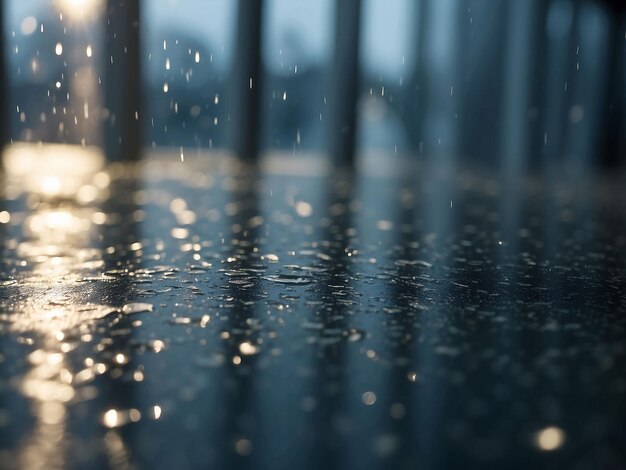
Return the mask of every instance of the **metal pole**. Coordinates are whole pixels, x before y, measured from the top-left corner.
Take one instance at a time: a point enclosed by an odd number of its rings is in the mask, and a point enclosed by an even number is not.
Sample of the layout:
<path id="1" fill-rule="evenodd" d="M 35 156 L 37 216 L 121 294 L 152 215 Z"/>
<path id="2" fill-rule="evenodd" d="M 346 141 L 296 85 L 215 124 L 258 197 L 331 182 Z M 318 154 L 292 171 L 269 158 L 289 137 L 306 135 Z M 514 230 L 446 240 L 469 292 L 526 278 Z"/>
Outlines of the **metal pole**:
<path id="1" fill-rule="evenodd" d="M 105 92 L 104 104 L 109 114 L 105 122 L 104 143 L 107 158 L 111 161 L 130 161 L 139 159 L 141 145 L 140 106 L 141 75 L 140 70 L 139 32 L 140 0 L 107 0 L 106 9 L 106 51 L 104 69 Z"/>
<path id="2" fill-rule="evenodd" d="M 328 150 L 333 163 L 339 166 L 353 166 L 355 157 L 355 143 L 357 119 L 356 109 L 359 87 L 359 39 L 361 0 L 336 0 L 336 15 L 334 60 L 330 76 L 328 123 Z"/>
<path id="3" fill-rule="evenodd" d="M 231 84 L 232 88 L 231 103 L 232 108 L 231 119 L 231 144 L 234 152 L 242 158 L 252 160 L 257 158 L 259 151 L 259 131 L 260 95 L 262 88 L 262 73 L 261 52 L 263 0 L 239 0 L 237 18 L 235 61 L 233 68 Z"/>

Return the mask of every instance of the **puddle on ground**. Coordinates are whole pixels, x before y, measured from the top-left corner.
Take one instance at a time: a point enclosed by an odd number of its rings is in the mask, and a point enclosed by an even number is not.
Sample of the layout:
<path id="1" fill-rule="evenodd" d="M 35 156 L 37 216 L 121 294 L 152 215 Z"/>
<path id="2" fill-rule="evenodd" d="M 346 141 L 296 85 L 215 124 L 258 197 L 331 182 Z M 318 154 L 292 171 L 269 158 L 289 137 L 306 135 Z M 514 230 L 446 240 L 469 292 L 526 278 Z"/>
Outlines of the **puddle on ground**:
<path id="1" fill-rule="evenodd" d="M 404 468 L 419 460 L 428 468 L 465 465 L 484 468 L 499 462 L 520 462 L 525 468 L 559 461 L 593 469 L 594 462 L 614 463 L 626 413 L 625 335 L 626 207 L 623 188 L 597 182 L 602 189 L 559 181 L 547 186 L 531 181 L 518 199 L 490 175 L 467 171 L 449 180 L 417 172 L 414 178 L 292 176 L 260 172 L 236 162 L 171 162 L 155 159 L 138 168 L 114 166 L 85 184 L 80 201 L 27 192 L 8 179 L 0 210 L 3 249 L 0 292 L 0 460 L 19 467 L 114 467 L 317 468 L 350 464 L 355 468 Z"/>

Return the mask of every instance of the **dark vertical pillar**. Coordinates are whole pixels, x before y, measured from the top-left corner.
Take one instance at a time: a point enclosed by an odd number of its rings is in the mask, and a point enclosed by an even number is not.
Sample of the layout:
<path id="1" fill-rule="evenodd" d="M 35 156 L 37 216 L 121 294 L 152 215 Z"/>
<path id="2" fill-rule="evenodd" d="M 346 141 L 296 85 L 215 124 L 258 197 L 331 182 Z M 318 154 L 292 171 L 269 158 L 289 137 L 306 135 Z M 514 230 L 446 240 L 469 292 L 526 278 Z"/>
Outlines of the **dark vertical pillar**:
<path id="1" fill-rule="evenodd" d="M 563 153 L 564 133 L 566 127 L 569 101 L 570 63 L 577 45 L 573 27 L 575 23 L 578 7 L 570 0 L 555 0 L 548 8 L 546 23 L 547 38 L 546 47 L 546 61 L 544 85 L 545 89 L 545 160 L 543 166 L 550 169 L 555 168 Z"/>
<path id="2" fill-rule="evenodd" d="M 140 0 L 107 0 L 105 19 L 106 23 L 105 44 L 106 50 L 104 68 L 104 105 L 109 114 L 105 122 L 104 135 L 106 156 L 111 161 L 128 161 L 138 159 L 141 145 L 140 127 L 141 75 L 139 43 L 140 37 Z"/>
<path id="3" fill-rule="evenodd" d="M 457 50 L 461 68 L 457 69 L 457 80 L 463 88 L 455 92 L 462 110 L 458 117 L 459 139 L 460 145 L 458 149 L 461 160 L 469 159 L 492 166 L 501 159 L 501 150 L 498 139 L 492 137 L 500 135 L 501 90 L 504 86 L 501 74 L 504 67 L 506 41 L 502 40 L 506 37 L 509 26 L 504 20 L 507 16 L 509 2 L 486 2 L 470 0 L 465 2 L 461 7 L 463 11 L 459 21 L 465 31 L 457 37 L 460 45 Z"/>
<path id="4" fill-rule="evenodd" d="M 603 165 L 611 166 L 626 163 L 626 25 L 626 3 L 615 1 L 607 1 L 611 9 L 610 23 L 611 23 L 607 99 L 606 107 L 604 113 L 603 126 L 605 130 L 603 154 Z"/>
<path id="5" fill-rule="evenodd" d="M 599 150 L 608 130 L 604 127 L 603 119 L 607 112 L 605 108 L 608 95 L 608 86 L 610 82 L 609 69 L 611 51 L 612 29 L 609 12 L 600 4 L 581 0 L 578 7 L 579 11 L 575 18 L 574 31 L 576 48 L 573 52 L 570 75 L 571 102 L 568 114 L 564 151 L 566 167 L 575 173 L 586 172 L 593 166 L 598 164 L 600 159 Z"/>
<path id="6" fill-rule="evenodd" d="M 356 109 L 358 93 L 359 58 L 359 39 L 361 0 L 336 0 L 336 15 L 334 60 L 332 65 L 327 118 L 328 126 L 328 150 L 333 163 L 340 166 L 349 166 L 354 163 L 356 126 L 357 122 Z"/>
<path id="7" fill-rule="evenodd" d="M 543 78 L 545 33 L 545 22 L 547 3 L 539 0 L 529 0 L 521 2 L 510 2 L 507 21 L 509 26 L 503 77 L 504 81 L 502 107 L 502 162 L 501 166 L 506 177 L 516 181 L 521 172 L 527 167 L 531 157 L 536 158 L 537 152 L 543 149 L 545 135 L 539 135 L 539 109 L 541 82 Z"/>
<path id="8" fill-rule="evenodd" d="M 424 111 L 426 98 L 426 81 L 427 75 L 423 67 L 425 52 L 425 23 L 424 19 L 428 11 L 428 6 L 426 0 L 418 0 L 413 5 L 413 21 L 416 26 L 416 30 L 414 46 L 414 64 L 411 76 L 404 99 L 407 101 L 409 108 L 404 118 L 409 133 L 411 137 L 415 153 L 420 156 L 423 152 L 423 123 L 425 115 Z"/>
<path id="9" fill-rule="evenodd" d="M 422 91 L 421 96 L 422 119 L 421 124 L 421 138 L 426 152 L 446 165 L 453 162 L 460 152 L 462 135 L 460 123 L 463 115 L 462 110 L 465 80 L 465 70 L 464 66 L 466 51 L 467 2 L 463 0 L 426 0 L 423 7 L 421 65 L 422 69 L 421 80 Z"/>
<path id="10" fill-rule="evenodd" d="M 242 158 L 252 160 L 258 156 L 260 127 L 259 123 L 260 107 L 260 95 L 262 88 L 262 73 L 261 52 L 263 0 L 239 0 L 237 18 L 235 59 L 232 74 L 231 85 L 232 89 L 231 104 L 231 133 L 232 139 L 231 144 L 234 152 Z"/>
<path id="11" fill-rule="evenodd" d="M 10 123 L 8 111 L 8 106 L 9 104 L 7 99 L 8 93 L 8 72 L 6 52 L 6 45 L 5 41 L 6 33 L 4 21 L 5 2 L 0 3 L 0 151 L 9 140 L 10 136 Z"/>
<path id="12" fill-rule="evenodd" d="M 459 154 L 466 148 L 463 124 L 464 111 L 468 104 L 472 104 L 466 91 L 470 76 L 470 69 L 466 67 L 467 57 L 471 52 L 469 45 L 469 3 L 465 0 L 421 0 L 414 4 L 413 14 L 417 32 L 413 52 L 415 65 L 404 97 L 411 109 L 404 117 L 417 154 L 435 158 L 445 165 L 452 165 Z M 498 56 L 487 52 L 480 56 L 484 59 Z M 490 11 L 490 15 L 503 6 L 493 6 Z M 489 66 L 485 66 L 481 73 L 488 73 Z M 481 131 L 487 125 L 483 118 Z"/>

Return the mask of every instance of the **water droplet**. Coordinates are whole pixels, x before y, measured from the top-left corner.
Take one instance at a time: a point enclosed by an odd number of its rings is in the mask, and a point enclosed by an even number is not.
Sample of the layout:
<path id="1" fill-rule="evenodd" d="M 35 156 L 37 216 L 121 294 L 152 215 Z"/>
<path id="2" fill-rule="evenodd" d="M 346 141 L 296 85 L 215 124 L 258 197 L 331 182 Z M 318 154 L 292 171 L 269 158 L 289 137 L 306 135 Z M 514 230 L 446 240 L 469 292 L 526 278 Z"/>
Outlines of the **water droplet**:
<path id="1" fill-rule="evenodd" d="M 310 284 L 314 282 L 313 278 L 295 275 L 280 274 L 282 275 L 273 275 L 263 276 L 263 279 L 273 282 L 281 284 L 299 285 L 303 285 Z"/>
<path id="2" fill-rule="evenodd" d="M 565 432 L 561 428 L 554 426 L 549 426 L 537 432 L 534 437 L 535 444 L 541 451 L 553 451 L 558 449 L 564 444 L 566 437 Z"/>
<path id="3" fill-rule="evenodd" d="M 253 355 L 259 352 L 259 347 L 255 345 L 250 342 L 244 342 L 239 345 L 239 349 L 242 355 L 249 356 L 249 355 Z"/>
<path id="4" fill-rule="evenodd" d="M 361 397 L 362 402 L 366 405 L 370 406 L 376 403 L 377 397 L 375 393 L 371 391 L 366 391 L 368 392 L 363 393 Z"/>
<path id="5" fill-rule="evenodd" d="M 125 314 L 130 314 L 146 312 L 152 312 L 154 307 L 152 304 L 146 303 L 131 303 L 125 304 L 122 308 L 122 312 Z"/>

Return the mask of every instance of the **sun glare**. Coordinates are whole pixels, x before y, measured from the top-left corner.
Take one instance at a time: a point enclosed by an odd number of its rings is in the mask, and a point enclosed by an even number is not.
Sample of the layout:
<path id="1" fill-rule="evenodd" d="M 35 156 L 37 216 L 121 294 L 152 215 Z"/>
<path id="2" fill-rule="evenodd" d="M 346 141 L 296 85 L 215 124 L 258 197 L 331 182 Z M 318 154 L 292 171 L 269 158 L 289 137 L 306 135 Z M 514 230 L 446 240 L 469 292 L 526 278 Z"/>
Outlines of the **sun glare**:
<path id="1" fill-rule="evenodd" d="M 57 0 L 57 7 L 60 12 L 71 20 L 76 21 L 89 18 L 95 16 L 100 10 L 102 4 L 102 0 Z"/>

